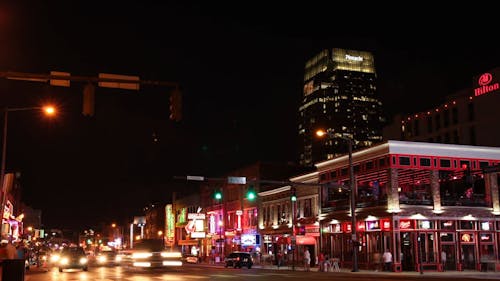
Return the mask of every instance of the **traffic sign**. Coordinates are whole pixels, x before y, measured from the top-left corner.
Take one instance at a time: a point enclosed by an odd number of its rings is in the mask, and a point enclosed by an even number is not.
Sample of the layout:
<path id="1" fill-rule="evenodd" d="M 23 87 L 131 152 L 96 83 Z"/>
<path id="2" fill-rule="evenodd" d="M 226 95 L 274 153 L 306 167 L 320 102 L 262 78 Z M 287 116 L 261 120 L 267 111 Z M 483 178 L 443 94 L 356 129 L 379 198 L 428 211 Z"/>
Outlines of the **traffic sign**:
<path id="1" fill-rule="evenodd" d="M 99 77 L 100 80 L 98 84 L 99 87 L 116 88 L 132 90 L 139 90 L 139 86 L 140 80 L 139 76 L 118 75 L 118 74 L 99 73 L 98 77 Z M 106 79 L 115 80 L 123 80 L 123 82 L 103 82 L 101 81 Z M 135 81 L 135 83 L 126 83 L 126 79 L 132 82 Z"/>
<path id="2" fill-rule="evenodd" d="M 231 184 L 246 184 L 246 177 L 228 177 L 228 183 Z"/>

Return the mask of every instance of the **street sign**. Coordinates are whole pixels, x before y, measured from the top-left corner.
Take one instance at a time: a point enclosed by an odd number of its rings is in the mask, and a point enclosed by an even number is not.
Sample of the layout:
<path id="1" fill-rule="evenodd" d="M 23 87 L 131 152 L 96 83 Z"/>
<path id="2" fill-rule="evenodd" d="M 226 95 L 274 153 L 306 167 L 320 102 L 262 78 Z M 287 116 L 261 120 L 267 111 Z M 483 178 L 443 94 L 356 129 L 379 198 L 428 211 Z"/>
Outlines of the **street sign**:
<path id="1" fill-rule="evenodd" d="M 228 177 L 228 183 L 231 184 L 246 184 L 246 177 Z"/>
<path id="2" fill-rule="evenodd" d="M 65 80 L 61 79 L 50 79 L 50 85 L 55 86 L 70 87 L 70 81 L 69 79 Z M 71 76 L 69 72 L 51 71 L 50 74 L 52 76 L 59 76 L 71 78 L 69 77 Z"/>
<path id="3" fill-rule="evenodd" d="M 132 90 L 139 90 L 139 83 L 140 81 L 139 76 L 117 75 L 119 74 L 117 74 L 99 73 L 98 77 L 100 78 L 98 79 L 109 79 L 124 80 L 123 82 L 99 82 L 98 85 L 99 87 L 116 88 Z M 137 83 L 126 83 L 125 80 L 134 81 L 137 81 Z"/>
<path id="4" fill-rule="evenodd" d="M 187 179 L 187 180 L 202 181 L 204 181 L 204 177 L 202 176 L 189 176 L 188 174 Z"/>

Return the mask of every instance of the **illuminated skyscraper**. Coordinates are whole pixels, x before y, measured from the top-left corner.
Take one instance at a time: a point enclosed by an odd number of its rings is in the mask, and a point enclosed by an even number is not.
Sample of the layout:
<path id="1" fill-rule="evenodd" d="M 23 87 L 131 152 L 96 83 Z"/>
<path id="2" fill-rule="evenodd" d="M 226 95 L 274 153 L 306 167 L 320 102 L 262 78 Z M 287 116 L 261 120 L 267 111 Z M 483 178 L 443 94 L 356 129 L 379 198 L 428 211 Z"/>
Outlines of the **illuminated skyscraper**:
<path id="1" fill-rule="evenodd" d="M 306 62 L 305 68 L 303 98 L 299 111 L 299 137 L 300 165 L 311 166 L 317 162 L 330 159 L 336 156 L 347 153 L 346 141 L 342 138 L 353 138 L 354 142 L 353 150 L 371 146 L 375 143 L 382 141 L 382 128 L 385 122 L 382 112 L 382 104 L 376 96 L 376 74 L 373 55 L 368 52 L 334 48 L 330 50 L 324 50 Z M 319 129 L 334 131 L 334 138 L 326 138 L 320 139 L 316 137 L 315 132 Z"/>

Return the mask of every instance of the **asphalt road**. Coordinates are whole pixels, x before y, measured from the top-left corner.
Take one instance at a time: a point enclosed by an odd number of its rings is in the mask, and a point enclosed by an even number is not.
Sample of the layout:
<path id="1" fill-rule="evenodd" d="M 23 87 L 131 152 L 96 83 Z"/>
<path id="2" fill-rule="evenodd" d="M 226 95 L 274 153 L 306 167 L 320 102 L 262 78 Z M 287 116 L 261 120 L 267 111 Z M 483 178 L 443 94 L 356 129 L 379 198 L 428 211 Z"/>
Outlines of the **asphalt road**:
<path id="1" fill-rule="evenodd" d="M 339 272 L 305 272 L 298 268 L 294 271 L 287 268 L 282 268 L 278 270 L 275 268 L 261 268 L 257 267 L 250 269 L 243 268 L 241 269 L 225 268 L 221 266 L 197 265 L 187 264 L 181 268 L 162 270 L 138 270 L 130 271 L 120 267 L 91 267 L 87 273 L 80 270 L 66 270 L 61 273 L 55 268 L 44 270 L 34 269 L 26 273 L 25 277 L 25 281 L 135 281 L 155 281 L 166 280 L 173 281 L 196 280 L 220 280 L 229 281 L 233 280 L 237 281 L 242 280 L 270 281 L 317 280 L 348 280 L 373 281 L 373 279 L 382 280 L 403 280 L 407 281 L 416 280 L 424 280 L 428 281 L 437 280 L 474 280 L 478 279 L 487 280 L 500 280 L 500 273 L 458 272 L 425 272 L 421 274 L 413 272 L 409 273 L 395 273 L 364 271 L 353 273 L 347 270 Z"/>

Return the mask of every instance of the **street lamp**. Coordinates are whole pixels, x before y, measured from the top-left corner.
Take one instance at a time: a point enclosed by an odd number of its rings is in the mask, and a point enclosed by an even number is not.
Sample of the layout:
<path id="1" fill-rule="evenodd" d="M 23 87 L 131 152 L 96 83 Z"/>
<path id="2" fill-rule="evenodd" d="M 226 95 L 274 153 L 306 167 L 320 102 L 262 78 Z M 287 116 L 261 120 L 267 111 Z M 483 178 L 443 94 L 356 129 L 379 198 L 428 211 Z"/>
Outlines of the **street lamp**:
<path id="1" fill-rule="evenodd" d="M 358 259 L 357 250 L 358 245 L 357 240 L 357 233 L 356 210 L 356 200 L 355 198 L 356 192 L 355 188 L 353 164 L 352 155 L 352 151 L 353 139 L 339 135 L 334 136 L 347 141 L 348 145 L 348 160 L 350 179 L 350 203 L 351 221 L 352 245 L 353 247 L 352 252 L 353 265 L 352 272 L 358 272 Z M 334 137 L 333 131 L 327 130 L 329 131 L 318 130 L 316 133 L 317 136 L 322 137 L 327 134 L 330 139 Z"/>
<path id="2" fill-rule="evenodd" d="M 28 107 L 14 108 L 4 107 L 4 123 L 3 132 L 2 149 L 2 153 L 0 173 L 0 183 L 2 186 L 2 199 L 0 208 L 1 208 L 0 212 L 1 216 L 0 218 L 1 222 L 0 225 L 3 225 L 3 221 L 6 201 L 7 190 L 7 186 L 5 182 L 6 159 L 7 145 L 8 121 L 8 113 L 11 112 L 19 111 L 42 110 L 46 116 L 51 116 L 55 115 L 56 111 L 53 106 L 45 106 L 43 107 Z"/>

